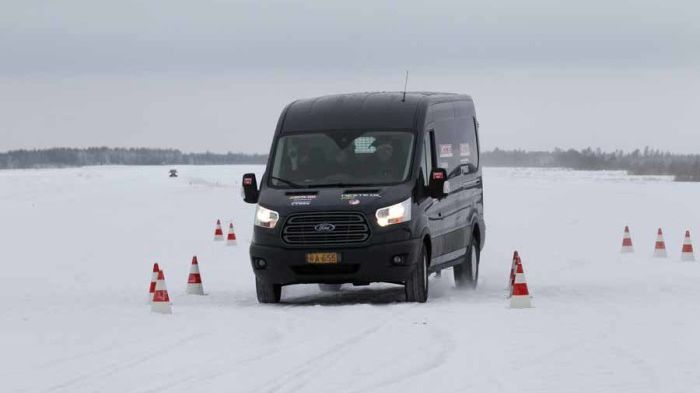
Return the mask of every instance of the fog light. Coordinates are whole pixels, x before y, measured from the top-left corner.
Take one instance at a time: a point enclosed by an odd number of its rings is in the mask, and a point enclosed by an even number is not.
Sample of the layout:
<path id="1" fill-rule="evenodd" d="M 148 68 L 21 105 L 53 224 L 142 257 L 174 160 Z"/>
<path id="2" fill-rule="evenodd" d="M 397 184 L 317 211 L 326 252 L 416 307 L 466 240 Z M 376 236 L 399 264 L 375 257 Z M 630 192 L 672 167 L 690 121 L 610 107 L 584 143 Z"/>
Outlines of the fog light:
<path id="1" fill-rule="evenodd" d="M 392 259 L 392 264 L 397 265 L 404 265 L 406 262 L 406 256 L 404 255 L 394 255 Z"/>
<path id="2" fill-rule="evenodd" d="M 255 258 L 254 261 L 254 265 L 256 269 L 265 269 L 267 265 L 267 263 L 264 259 L 260 258 Z"/>

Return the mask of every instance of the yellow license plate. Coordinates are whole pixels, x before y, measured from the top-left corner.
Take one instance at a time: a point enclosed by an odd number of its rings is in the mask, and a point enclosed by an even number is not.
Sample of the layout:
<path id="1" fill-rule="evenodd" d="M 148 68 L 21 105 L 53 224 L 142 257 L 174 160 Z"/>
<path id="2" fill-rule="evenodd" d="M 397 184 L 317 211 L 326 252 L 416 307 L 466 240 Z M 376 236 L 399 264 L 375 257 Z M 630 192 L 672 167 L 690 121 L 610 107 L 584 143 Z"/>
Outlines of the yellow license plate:
<path id="1" fill-rule="evenodd" d="M 319 252 L 315 253 L 306 253 L 306 259 L 307 263 L 312 264 L 334 264 L 339 263 L 341 258 L 339 253 L 331 252 Z"/>

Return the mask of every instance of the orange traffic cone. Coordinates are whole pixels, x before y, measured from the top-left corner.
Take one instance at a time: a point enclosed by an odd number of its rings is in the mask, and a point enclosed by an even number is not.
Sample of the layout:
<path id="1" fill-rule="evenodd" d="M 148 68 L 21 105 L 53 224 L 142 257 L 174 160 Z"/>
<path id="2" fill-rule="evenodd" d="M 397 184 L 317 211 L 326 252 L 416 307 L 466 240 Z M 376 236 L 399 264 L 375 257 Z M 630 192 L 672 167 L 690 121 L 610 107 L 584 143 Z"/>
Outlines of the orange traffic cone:
<path id="1" fill-rule="evenodd" d="M 695 261 L 694 252 L 690 235 L 690 231 L 686 231 L 682 249 L 681 260 L 684 261 Z"/>
<path id="2" fill-rule="evenodd" d="M 224 240 L 223 233 L 220 220 L 217 220 L 215 232 L 214 236 L 214 240 L 217 241 L 222 241 Z"/>
<path id="3" fill-rule="evenodd" d="M 236 236 L 234 230 L 233 224 L 231 223 L 230 222 L 227 238 L 227 245 L 230 246 L 235 246 L 237 243 Z"/>
<path id="4" fill-rule="evenodd" d="M 517 250 L 515 251 L 514 252 L 511 267 L 508 285 L 508 297 L 510 297 L 512 293 L 512 290 L 515 278 L 515 272 L 517 263 L 519 259 L 519 255 Z"/>
<path id="5" fill-rule="evenodd" d="M 630 233 L 629 227 L 625 226 L 621 251 L 621 253 L 632 253 L 635 251 L 634 250 Z"/>
<path id="6" fill-rule="evenodd" d="M 659 228 L 657 234 L 657 239 L 655 245 L 654 256 L 657 257 L 663 258 L 667 257 L 667 255 L 665 243 L 663 236 L 662 230 L 663 229 Z"/>
<path id="7" fill-rule="evenodd" d="M 151 304 L 151 311 L 154 312 L 166 314 L 172 314 L 172 309 L 166 285 L 163 271 L 159 270 L 153 300 Z"/>
<path id="8" fill-rule="evenodd" d="M 532 308 L 531 298 L 525 278 L 523 266 L 520 258 L 518 258 L 515 270 L 515 276 L 510 299 L 510 308 Z"/>
<path id="9" fill-rule="evenodd" d="M 149 288 L 148 299 L 148 303 L 152 302 L 155 290 L 157 278 L 158 277 L 159 267 L 158 263 L 154 263 L 153 266 L 151 280 Z"/>
<path id="10" fill-rule="evenodd" d="M 187 294 L 204 295 L 202 282 L 198 264 L 197 256 L 193 256 L 189 273 L 186 291 Z"/>

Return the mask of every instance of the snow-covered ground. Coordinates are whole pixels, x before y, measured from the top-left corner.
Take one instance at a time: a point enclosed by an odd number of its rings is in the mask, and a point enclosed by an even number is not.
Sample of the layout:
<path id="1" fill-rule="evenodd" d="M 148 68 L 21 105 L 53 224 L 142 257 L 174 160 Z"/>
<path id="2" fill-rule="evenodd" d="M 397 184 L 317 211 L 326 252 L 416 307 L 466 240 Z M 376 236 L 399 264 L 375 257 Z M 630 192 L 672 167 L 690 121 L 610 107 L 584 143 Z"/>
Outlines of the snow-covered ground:
<path id="1" fill-rule="evenodd" d="M 518 392 L 692 392 L 700 385 L 700 263 L 679 262 L 683 231 L 700 229 L 700 184 L 673 183 L 668 178 L 628 177 L 619 172 L 575 172 L 562 170 L 486 169 L 484 178 L 488 232 L 478 291 L 455 290 L 450 272 L 432 280 L 429 304 L 402 304 L 402 288 L 386 285 L 344 289 L 340 294 L 320 293 L 315 285 L 284 288 L 282 305 L 258 305 L 246 249 L 251 234 L 253 206 L 242 203 L 238 189 L 241 173 L 263 167 L 230 166 L 202 167 L 180 166 L 180 178 L 167 178 L 168 167 L 102 167 L 73 169 L 0 171 L 0 256 L 3 261 L 0 290 L 0 391 L 8 392 Z M 504 291 L 514 248 L 520 251 L 536 309 L 508 310 Z M 145 302 L 151 266 L 156 260 L 164 269 L 174 308 L 174 315 L 152 314 Z M 198 255 L 207 297 L 184 295 L 190 258 Z M 240 244 L 235 248 L 211 241 L 216 218 L 235 223 Z M 650 258 L 658 226 L 664 229 L 670 257 L 664 260 Z M 637 253 L 623 257 L 618 253 L 624 225 L 630 225 Z"/>

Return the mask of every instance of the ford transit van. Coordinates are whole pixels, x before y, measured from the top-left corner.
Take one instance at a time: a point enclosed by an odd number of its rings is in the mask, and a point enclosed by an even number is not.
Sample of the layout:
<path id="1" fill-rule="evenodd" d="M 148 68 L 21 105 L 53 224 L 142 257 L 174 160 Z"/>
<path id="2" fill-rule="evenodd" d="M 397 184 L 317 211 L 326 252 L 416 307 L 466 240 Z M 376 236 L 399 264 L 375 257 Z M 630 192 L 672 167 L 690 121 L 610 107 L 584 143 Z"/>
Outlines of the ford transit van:
<path id="1" fill-rule="evenodd" d="M 479 157 L 479 127 L 472 98 L 468 95 L 424 92 L 378 92 L 334 95 L 295 101 L 282 110 L 275 132 L 265 172 L 259 180 L 252 174 L 244 174 L 242 181 L 245 202 L 256 204 L 250 260 L 256 279 L 257 297 L 260 303 L 279 303 L 283 286 L 301 283 L 316 283 L 331 287 L 343 284 L 365 285 L 376 281 L 404 285 L 406 301 L 426 302 L 429 292 L 429 275 L 451 267 L 457 287 L 477 288 L 480 254 L 485 242 L 482 173 Z"/>

